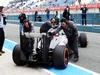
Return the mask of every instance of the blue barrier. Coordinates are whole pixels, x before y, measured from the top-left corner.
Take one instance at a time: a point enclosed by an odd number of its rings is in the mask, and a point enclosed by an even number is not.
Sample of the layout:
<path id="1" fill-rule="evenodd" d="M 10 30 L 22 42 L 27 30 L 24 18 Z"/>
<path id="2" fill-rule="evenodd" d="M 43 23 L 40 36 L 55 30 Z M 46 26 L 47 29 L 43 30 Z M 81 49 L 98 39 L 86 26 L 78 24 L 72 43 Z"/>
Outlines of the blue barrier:
<path id="1" fill-rule="evenodd" d="M 78 31 L 93 32 L 96 33 L 100 33 L 100 26 L 96 26 L 90 25 L 90 26 L 88 25 L 84 26 L 80 25 L 76 26 L 78 27 Z M 39 27 L 41 26 L 43 22 L 34 22 L 34 26 Z M 7 21 L 7 23 L 15 24 L 19 25 L 19 22 L 11 21 Z"/>
<path id="2" fill-rule="evenodd" d="M 87 13 L 87 15 L 86 13 L 87 17 L 86 21 L 87 19 L 87 24 L 89 24 L 96 25 L 94 24 L 98 25 L 97 24 L 99 25 L 100 23 L 100 13 Z M 70 18 L 75 20 L 77 23 L 81 25 L 82 23 L 82 21 L 81 14 L 72 14 L 71 13 Z M 16 20 L 14 21 L 19 20 L 18 17 L 18 15 L 7 15 L 7 20 Z M 47 14 L 40 14 L 38 15 L 42 18 L 42 22 L 46 21 L 47 20 L 46 15 Z M 27 15 L 27 17 L 30 21 L 34 21 L 34 14 L 31 14 Z M 54 14 L 50 14 L 50 18 L 54 17 L 56 15 Z M 62 14 L 60 14 L 60 20 L 62 18 Z"/>

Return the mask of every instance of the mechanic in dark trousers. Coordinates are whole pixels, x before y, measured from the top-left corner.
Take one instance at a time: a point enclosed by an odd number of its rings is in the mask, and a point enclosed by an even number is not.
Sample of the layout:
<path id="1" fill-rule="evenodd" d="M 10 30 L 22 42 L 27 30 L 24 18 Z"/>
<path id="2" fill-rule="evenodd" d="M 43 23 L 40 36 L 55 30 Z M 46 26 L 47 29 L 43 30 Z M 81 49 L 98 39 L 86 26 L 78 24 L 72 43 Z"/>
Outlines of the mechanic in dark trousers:
<path id="1" fill-rule="evenodd" d="M 27 52 L 28 50 L 28 52 L 32 52 L 33 50 L 34 39 L 32 38 L 25 38 L 27 37 L 21 39 L 24 40 L 20 42 L 22 42 L 22 46 L 21 46 L 23 49 L 24 50 Z M 28 33 L 33 32 L 34 32 L 34 25 L 27 19 L 25 19 L 23 23 L 23 34 L 26 32 L 30 32 Z"/>
<path id="2" fill-rule="evenodd" d="M 51 17 L 51 20 L 45 22 L 41 25 L 40 29 L 40 33 L 46 33 L 48 30 L 56 25 L 56 20 L 54 16 L 52 19 Z"/>
<path id="3" fill-rule="evenodd" d="M 40 29 L 40 33 L 47 33 L 50 28 L 54 28 L 56 24 L 56 18 L 54 17 L 52 18 L 50 19 L 52 20 L 48 20 L 41 25 Z M 46 40 L 46 47 L 45 45 L 46 49 L 43 50 L 43 60 L 46 61 L 47 61 L 49 57 L 47 56 L 48 54 L 48 48 L 50 47 L 48 47 L 50 43 L 50 38 L 48 37 L 46 38 L 47 42 Z M 41 39 L 42 38 L 38 39 L 41 40 Z M 40 42 L 41 44 L 41 41 Z"/>
<path id="4" fill-rule="evenodd" d="M 2 15 L 4 11 L 4 7 L 2 6 L 0 6 L 0 55 L 3 55 L 1 54 L 6 53 L 2 50 L 5 38 L 4 31 L 3 26 L 4 28 L 3 20 L 3 16 Z"/>
<path id="5" fill-rule="evenodd" d="M 82 25 L 86 24 L 85 25 L 87 24 L 86 19 L 86 13 L 88 9 L 87 8 L 85 3 L 82 8 L 79 10 L 82 10 Z"/>
<path id="6" fill-rule="evenodd" d="M 60 30 L 63 30 L 65 34 L 68 39 L 68 44 L 71 50 L 73 50 L 74 54 L 74 62 L 78 61 L 79 60 L 78 49 L 78 41 L 77 43 L 78 35 L 78 31 L 76 25 L 73 21 L 68 21 L 64 18 L 62 18 L 61 21 L 61 25 L 57 28 L 55 29 L 54 34 L 58 33 Z"/>

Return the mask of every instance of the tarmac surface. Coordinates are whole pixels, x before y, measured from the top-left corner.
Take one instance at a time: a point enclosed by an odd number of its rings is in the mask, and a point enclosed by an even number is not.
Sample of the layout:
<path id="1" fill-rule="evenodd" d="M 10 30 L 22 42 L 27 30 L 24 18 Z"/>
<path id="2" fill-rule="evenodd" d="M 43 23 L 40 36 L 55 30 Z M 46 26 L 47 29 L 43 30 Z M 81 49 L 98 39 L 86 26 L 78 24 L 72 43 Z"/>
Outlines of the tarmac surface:
<path id="1" fill-rule="evenodd" d="M 79 61 L 75 63 L 73 61 L 73 57 L 72 60 L 71 58 L 69 62 L 77 66 L 79 66 L 90 71 L 100 74 L 100 34 L 98 33 L 83 32 L 87 34 L 87 36 L 89 43 L 88 41 L 88 46 L 85 48 L 78 47 L 79 49 Z M 30 67 L 22 66 L 24 67 L 17 66 L 13 63 L 12 58 L 12 52 L 8 50 L 4 49 L 6 53 L 1 56 L 0 57 L 0 75 L 54 75 L 54 74 L 50 72 L 46 72 L 48 71 L 40 67 Z M 7 24 L 5 28 L 6 38 L 7 39 L 17 43 L 19 43 L 19 25 L 9 24 Z M 35 27 L 35 31 L 38 32 L 39 32 L 39 27 Z M 95 75 L 97 75 L 96 73 Z M 80 31 L 79 32 L 80 34 Z"/>

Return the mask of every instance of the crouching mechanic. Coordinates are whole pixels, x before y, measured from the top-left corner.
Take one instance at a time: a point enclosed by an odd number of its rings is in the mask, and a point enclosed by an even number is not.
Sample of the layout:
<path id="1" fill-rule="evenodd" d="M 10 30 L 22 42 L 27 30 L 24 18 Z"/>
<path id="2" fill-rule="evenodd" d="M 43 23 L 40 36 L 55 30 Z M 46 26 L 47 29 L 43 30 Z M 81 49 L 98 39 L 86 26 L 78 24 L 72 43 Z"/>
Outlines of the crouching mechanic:
<path id="1" fill-rule="evenodd" d="M 26 53 L 28 49 L 30 53 L 31 52 L 33 51 L 34 38 L 26 38 L 24 34 L 23 36 L 25 37 L 22 37 L 22 46 L 21 46 L 24 51 L 25 49 Z M 25 19 L 23 23 L 23 34 L 26 32 L 30 32 L 28 33 L 33 32 L 34 32 L 34 26 L 31 22 L 30 23 L 28 19 Z"/>
<path id="2" fill-rule="evenodd" d="M 53 28 L 56 24 L 56 20 L 53 16 L 53 18 L 51 18 L 51 20 L 45 22 L 41 25 L 40 29 L 40 33 L 47 33 L 47 31 L 51 28 Z"/>
<path id="3" fill-rule="evenodd" d="M 53 34 L 52 32 L 52 35 L 57 33 L 61 30 L 63 30 L 65 34 L 68 39 L 68 44 L 71 50 L 73 50 L 74 54 L 74 62 L 78 61 L 79 60 L 78 49 L 78 44 L 77 39 L 78 41 L 77 37 L 78 39 L 78 31 L 76 25 L 73 21 L 68 21 L 64 18 L 62 18 L 61 21 L 61 25 L 57 28 L 55 30 Z"/>

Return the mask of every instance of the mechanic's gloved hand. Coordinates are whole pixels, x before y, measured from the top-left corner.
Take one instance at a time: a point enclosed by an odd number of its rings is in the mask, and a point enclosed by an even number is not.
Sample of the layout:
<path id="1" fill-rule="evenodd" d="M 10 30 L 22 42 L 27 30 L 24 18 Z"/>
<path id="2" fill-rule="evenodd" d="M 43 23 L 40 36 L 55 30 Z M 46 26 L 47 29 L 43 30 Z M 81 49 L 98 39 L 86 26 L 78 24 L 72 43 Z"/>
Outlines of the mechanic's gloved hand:
<path id="1" fill-rule="evenodd" d="M 49 35 L 52 36 L 54 34 L 51 32 L 49 32 Z"/>
<path id="2" fill-rule="evenodd" d="M 52 28 L 55 29 L 59 26 L 57 25 L 56 25 Z"/>
<path id="3" fill-rule="evenodd" d="M 53 32 L 48 32 L 47 34 L 49 37 L 55 35 L 55 33 Z"/>

